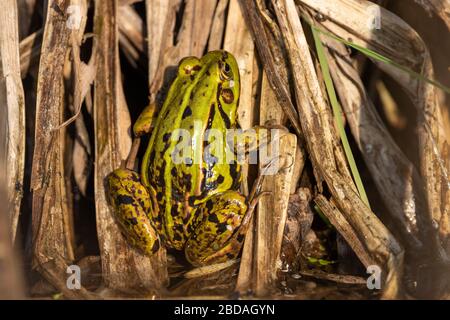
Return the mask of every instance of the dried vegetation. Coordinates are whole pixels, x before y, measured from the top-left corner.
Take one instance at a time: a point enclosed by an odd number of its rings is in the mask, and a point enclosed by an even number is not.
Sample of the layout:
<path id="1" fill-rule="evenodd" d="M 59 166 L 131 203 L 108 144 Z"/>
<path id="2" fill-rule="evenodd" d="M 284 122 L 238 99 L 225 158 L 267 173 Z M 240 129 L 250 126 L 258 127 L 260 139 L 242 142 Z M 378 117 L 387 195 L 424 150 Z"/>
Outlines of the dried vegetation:
<path id="1" fill-rule="evenodd" d="M 394 63 L 450 86 L 450 2 L 434 0 L 406 1 L 322 0 L 98 0 L 4 0 L 0 12 L 0 93 L 1 115 L 0 180 L 4 205 L 0 214 L 0 297 L 49 297 L 59 292 L 66 298 L 148 297 L 231 298 L 270 297 L 296 299 L 321 298 L 444 298 L 450 296 L 450 106 L 449 93 L 398 68 Z M 162 247 L 152 259 L 144 256 L 126 244 L 112 215 L 105 196 L 104 178 L 126 158 L 133 143 L 129 128 L 141 110 L 152 100 L 161 105 L 178 61 L 185 56 L 198 56 L 215 49 L 226 49 L 238 59 L 241 77 L 239 118 L 242 128 L 268 123 L 286 126 L 290 131 L 280 138 L 280 152 L 292 161 L 275 175 L 265 178 L 263 189 L 272 193 L 260 201 L 239 262 L 230 264 L 224 271 L 205 275 L 197 269 L 185 274 L 189 267 Z M 368 195 L 370 207 L 360 195 L 352 176 L 335 122 L 308 21 L 324 31 L 391 59 L 394 64 L 372 60 L 324 33 L 320 34 L 352 149 Z M 67 266 L 77 264 L 82 268 L 82 286 L 78 291 L 66 288 Z M 366 289 L 366 267 L 379 265 L 382 277 L 381 291 Z M 260 166 L 246 166 L 242 191 L 248 194 Z"/>

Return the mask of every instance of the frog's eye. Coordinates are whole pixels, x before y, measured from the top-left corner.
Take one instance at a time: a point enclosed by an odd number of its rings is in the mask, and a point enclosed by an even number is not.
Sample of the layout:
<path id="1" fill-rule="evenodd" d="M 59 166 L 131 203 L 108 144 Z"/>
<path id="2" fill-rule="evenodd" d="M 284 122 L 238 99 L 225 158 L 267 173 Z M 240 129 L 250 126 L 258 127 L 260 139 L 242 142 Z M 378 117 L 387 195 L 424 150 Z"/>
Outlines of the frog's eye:
<path id="1" fill-rule="evenodd" d="M 227 73 L 227 74 L 231 72 L 231 69 L 229 64 L 227 63 L 225 63 L 224 68 L 225 73 Z"/>
<path id="2" fill-rule="evenodd" d="M 232 72 L 231 68 L 229 64 L 225 62 L 221 67 L 220 74 L 221 78 L 226 80 L 230 80 L 232 77 Z"/>

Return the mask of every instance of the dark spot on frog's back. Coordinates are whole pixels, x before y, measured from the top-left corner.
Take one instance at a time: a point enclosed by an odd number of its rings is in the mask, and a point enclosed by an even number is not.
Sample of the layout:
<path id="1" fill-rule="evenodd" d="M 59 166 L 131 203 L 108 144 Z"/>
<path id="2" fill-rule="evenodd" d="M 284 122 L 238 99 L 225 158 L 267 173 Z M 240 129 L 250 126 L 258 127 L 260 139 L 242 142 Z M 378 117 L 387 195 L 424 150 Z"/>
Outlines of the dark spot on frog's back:
<path id="1" fill-rule="evenodd" d="M 157 177 L 153 178 L 153 181 L 156 181 L 160 185 L 164 185 L 165 183 L 165 176 L 164 178 L 166 163 L 164 162 L 162 162 L 160 167 L 158 168 L 157 168 L 159 173 Z"/>
<path id="2" fill-rule="evenodd" d="M 177 241 L 181 241 L 183 239 L 182 236 L 184 233 L 184 229 L 182 224 L 175 224 L 173 227 L 174 236 L 173 239 Z"/>
<path id="3" fill-rule="evenodd" d="M 231 128 L 231 123 L 230 119 L 223 109 L 221 104 L 219 102 L 218 104 L 218 108 L 222 118 L 225 124 L 225 127 L 229 129 Z"/>
<path id="4" fill-rule="evenodd" d="M 207 126 L 206 128 L 207 130 L 212 128 L 213 120 L 214 122 L 215 112 L 215 105 L 213 104 L 211 104 L 209 112 L 209 114 Z M 208 139 L 207 137 L 206 140 Z M 204 142 L 206 142 L 205 140 Z"/>
<path id="5" fill-rule="evenodd" d="M 192 115 L 192 111 L 190 107 L 188 106 L 187 106 L 184 111 L 182 116 L 182 120 Z"/>
<path id="6" fill-rule="evenodd" d="M 171 208 L 171 213 L 172 217 L 178 216 L 179 212 L 178 207 L 177 205 L 173 204 Z"/>
<path id="7" fill-rule="evenodd" d="M 219 223 L 218 222 L 217 227 L 218 233 L 223 233 L 228 230 L 228 225 L 226 221 L 225 222 Z"/>
<path id="8" fill-rule="evenodd" d="M 173 237 L 173 240 L 176 241 L 182 241 L 182 238 L 180 234 L 179 233 L 175 233 Z"/>
<path id="9" fill-rule="evenodd" d="M 188 201 L 189 206 L 193 207 L 195 204 L 195 200 L 198 198 L 195 196 L 189 196 Z"/>
<path id="10" fill-rule="evenodd" d="M 213 214 L 209 214 L 208 219 L 208 221 L 213 222 L 211 223 L 219 224 L 220 222 L 218 218 L 217 219 L 217 215 Z"/>
<path id="11" fill-rule="evenodd" d="M 130 175 L 130 179 L 135 182 L 140 182 L 139 177 L 139 175 L 133 172 L 134 173 Z"/>
<path id="12" fill-rule="evenodd" d="M 171 133 L 165 133 L 163 136 L 163 142 L 165 142 L 169 141 L 170 137 L 171 137 Z"/>
<path id="13" fill-rule="evenodd" d="M 121 194 L 117 196 L 117 200 L 119 204 L 133 204 L 134 202 L 134 198 L 130 196 L 126 195 L 121 195 Z"/>
<path id="14" fill-rule="evenodd" d="M 223 175 L 219 175 L 217 179 L 217 183 L 220 184 L 224 182 L 224 176 Z"/>
<path id="15" fill-rule="evenodd" d="M 131 217 L 133 218 L 128 219 L 128 221 L 130 224 L 131 225 L 137 225 L 138 223 L 138 221 L 136 217 Z"/>
<path id="16" fill-rule="evenodd" d="M 185 187 L 186 190 L 190 190 L 192 186 L 192 175 L 190 174 L 184 174 L 183 176 L 183 180 Z"/>
<path id="17" fill-rule="evenodd" d="M 210 198 L 206 203 L 206 208 L 209 209 L 207 210 L 211 212 L 214 206 L 214 204 L 212 200 Z"/>
<path id="18" fill-rule="evenodd" d="M 240 165 L 234 161 L 233 162 L 229 164 L 229 171 L 231 178 L 235 181 L 239 179 L 240 171 Z"/>
<path id="19" fill-rule="evenodd" d="M 153 149 L 150 154 L 149 161 L 152 162 L 154 160 L 155 156 L 155 150 Z"/>

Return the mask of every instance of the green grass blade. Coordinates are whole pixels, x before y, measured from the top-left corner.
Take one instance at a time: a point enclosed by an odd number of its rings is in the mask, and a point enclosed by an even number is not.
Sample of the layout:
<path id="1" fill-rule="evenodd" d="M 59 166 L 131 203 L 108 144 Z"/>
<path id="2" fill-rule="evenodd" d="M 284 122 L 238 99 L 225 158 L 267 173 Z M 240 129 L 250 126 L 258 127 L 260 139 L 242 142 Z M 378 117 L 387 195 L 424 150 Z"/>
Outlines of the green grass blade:
<path id="1" fill-rule="evenodd" d="M 423 81 L 433 85 L 439 88 L 448 94 L 450 94 L 450 88 L 446 86 L 435 80 L 430 79 L 421 74 L 416 72 L 409 68 L 399 64 L 391 59 L 384 56 L 376 52 L 364 47 L 358 45 L 352 42 L 346 40 L 326 31 L 319 28 L 315 26 L 306 18 L 303 15 L 302 17 L 310 26 L 313 30 L 324 35 L 344 44 L 350 47 L 375 60 L 388 64 L 397 68 L 407 73 L 412 77 L 421 81 Z"/>
<path id="2" fill-rule="evenodd" d="M 312 32 L 314 39 L 318 56 L 326 87 L 336 122 L 340 136 L 353 178 L 357 187 L 360 197 L 365 204 L 370 208 L 370 205 L 355 161 L 349 144 L 343 123 L 343 115 L 341 107 L 338 101 L 331 77 L 324 49 L 317 30 L 312 27 Z"/>

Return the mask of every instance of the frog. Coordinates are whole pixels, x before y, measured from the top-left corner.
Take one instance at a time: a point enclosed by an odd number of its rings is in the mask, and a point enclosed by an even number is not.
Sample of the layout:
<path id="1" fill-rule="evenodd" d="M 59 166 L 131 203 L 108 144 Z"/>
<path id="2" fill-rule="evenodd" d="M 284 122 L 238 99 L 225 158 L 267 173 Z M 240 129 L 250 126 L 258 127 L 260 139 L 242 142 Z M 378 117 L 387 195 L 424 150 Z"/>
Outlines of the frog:
<path id="1" fill-rule="evenodd" d="M 150 135 L 139 173 L 128 167 L 117 168 L 106 178 L 108 197 L 119 226 L 128 243 L 146 255 L 152 256 L 162 247 L 182 251 L 190 264 L 197 267 L 226 262 L 237 258 L 240 253 L 255 205 L 263 194 L 260 190 L 261 182 L 259 178 L 246 198 L 240 191 L 242 176 L 242 164 L 238 161 L 218 161 L 217 154 L 228 154 L 239 149 L 236 141 L 245 144 L 247 152 L 259 148 L 266 137 L 261 126 L 252 127 L 257 136 L 247 136 L 230 140 L 226 138 L 228 130 L 240 129 L 237 110 L 239 104 L 240 88 L 239 68 L 235 56 L 224 50 L 215 50 L 207 53 L 200 58 L 190 56 L 182 59 L 178 65 L 175 78 L 170 87 L 161 108 L 157 111 L 156 103 L 152 103 L 143 110 L 132 128 L 136 140 L 145 135 Z M 179 146 L 183 139 L 174 133 L 181 130 L 190 136 L 189 144 L 192 148 L 182 154 Z M 214 142 L 220 142 L 215 150 L 207 148 Z M 209 134 L 212 128 L 221 135 Z M 180 159 L 174 162 L 174 155 L 178 155 Z M 246 131 L 240 130 L 238 134 L 245 135 Z"/>

